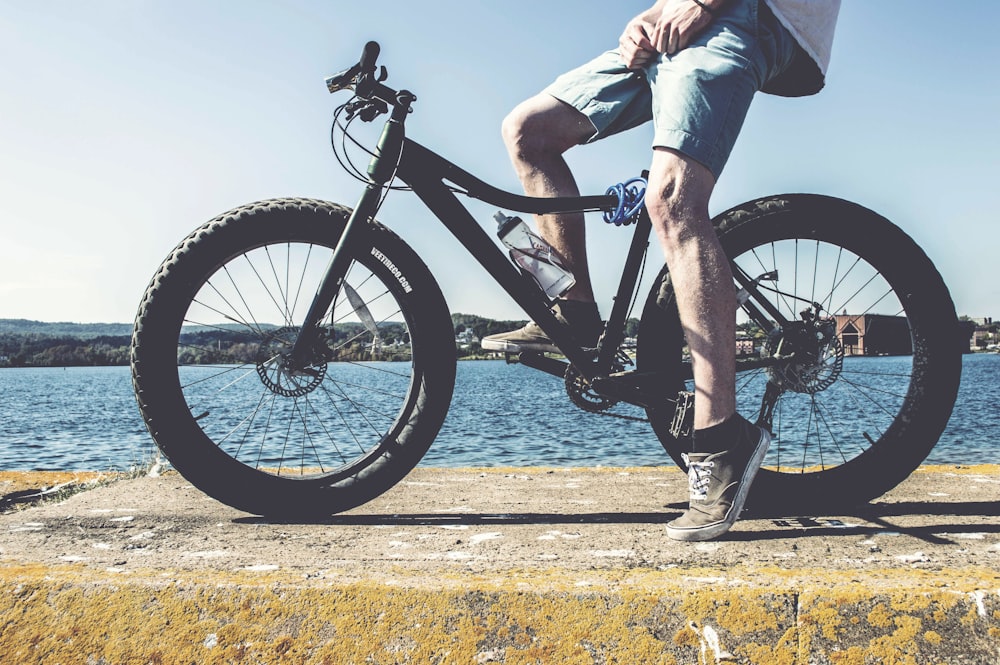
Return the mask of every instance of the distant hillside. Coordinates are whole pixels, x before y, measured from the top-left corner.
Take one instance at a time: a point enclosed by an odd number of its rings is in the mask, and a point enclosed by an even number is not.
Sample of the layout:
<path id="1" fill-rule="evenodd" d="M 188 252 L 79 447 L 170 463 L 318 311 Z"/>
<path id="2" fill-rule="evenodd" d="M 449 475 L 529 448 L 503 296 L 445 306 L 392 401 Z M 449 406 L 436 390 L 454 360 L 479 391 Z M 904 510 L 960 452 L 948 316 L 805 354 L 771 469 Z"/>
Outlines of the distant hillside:
<path id="1" fill-rule="evenodd" d="M 104 323 L 88 324 L 63 322 L 51 323 L 19 319 L 0 319 L 0 367 L 32 367 L 114 365 L 127 365 L 132 324 Z M 238 325 L 234 324 L 231 331 L 228 326 L 194 327 L 185 328 L 185 338 L 191 346 L 183 360 L 191 363 L 211 362 L 237 363 L 253 362 L 257 347 L 250 344 Z M 523 325 L 526 321 L 497 321 L 473 315 L 455 314 L 452 318 L 457 333 L 472 328 L 478 338 L 491 334 L 513 330 Z M 384 322 L 380 327 L 385 354 L 393 353 L 393 342 L 404 336 L 401 322 Z M 338 325 L 339 332 L 349 339 L 359 334 L 351 329 L 360 323 Z M 465 347 L 459 350 L 459 356 L 478 352 L 478 342 L 473 349 Z"/>
<path id="2" fill-rule="evenodd" d="M 99 337 L 109 337 L 130 336 L 132 332 L 132 323 L 77 323 L 65 322 L 51 323 L 20 319 L 0 319 L 0 334 L 25 335 L 33 335 L 49 337 L 67 337 L 79 339 L 91 339 Z"/>

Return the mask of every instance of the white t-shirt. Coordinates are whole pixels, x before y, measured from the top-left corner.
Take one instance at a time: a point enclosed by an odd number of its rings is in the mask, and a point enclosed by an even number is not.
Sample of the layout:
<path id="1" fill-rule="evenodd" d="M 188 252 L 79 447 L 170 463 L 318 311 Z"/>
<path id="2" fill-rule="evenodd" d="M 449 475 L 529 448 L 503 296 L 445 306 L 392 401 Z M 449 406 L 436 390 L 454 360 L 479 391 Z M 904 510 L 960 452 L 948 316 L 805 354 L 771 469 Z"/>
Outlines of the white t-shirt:
<path id="1" fill-rule="evenodd" d="M 776 94 L 796 95 L 811 94 L 821 88 L 829 63 L 837 18 L 842 0 L 766 0 L 768 6 L 778 20 L 791 34 L 818 70 L 818 80 L 813 69 L 813 76 L 809 76 L 808 72 L 799 69 L 784 81 L 774 86 Z"/>

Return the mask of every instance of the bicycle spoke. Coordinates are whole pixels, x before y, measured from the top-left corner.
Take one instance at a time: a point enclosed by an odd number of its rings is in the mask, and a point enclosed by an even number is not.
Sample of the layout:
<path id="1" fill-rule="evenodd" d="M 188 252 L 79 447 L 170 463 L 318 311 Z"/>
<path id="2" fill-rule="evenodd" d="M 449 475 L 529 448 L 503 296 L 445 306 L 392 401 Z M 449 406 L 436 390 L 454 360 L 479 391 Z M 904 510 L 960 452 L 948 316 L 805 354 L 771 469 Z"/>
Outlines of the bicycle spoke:
<path id="1" fill-rule="evenodd" d="M 785 381 L 771 416 L 775 435 L 765 465 L 783 470 L 825 469 L 848 462 L 884 435 L 905 399 L 913 373 L 885 360 L 876 368 L 853 363 L 848 355 L 844 361 L 816 359 L 799 368 L 796 364 L 762 368 L 737 374 L 738 409 L 751 419 L 759 412 L 761 396 L 768 381 Z M 887 279 L 860 257 L 840 246 L 819 241 L 790 238 L 749 248 L 736 262 L 748 280 L 776 272 L 775 281 L 762 280 L 751 300 L 758 306 L 767 300 L 783 314 L 789 313 L 788 323 L 776 330 L 758 329 L 753 319 L 742 325 L 751 335 L 757 329 L 766 354 L 775 352 L 782 337 L 796 326 L 808 325 L 809 320 L 837 322 L 837 342 L 853 328 L 865 335 L 874 317 L 892 318 L 905 313 Z M 818 383 L 823 376 L 832 376 L 832 384 Z M 862 347 L 848 346 L 848 352 L 856 352 Z M 844 413 L 853 414 L 845 422 Z"/>
<path id="2" fill-rule="evenodd" d="M 364 265 L 352 261 L 346 278 L 355 306 L 341 293 L 323 320 L 330 339 L 329 349 L 336 362 L 317 361 L 310 367 L 293 370 L 286 367 L 283 357 L 292 347 L 307 295 L 315 291 L 331 250 L 314 244 L 285 242 L 239 253 L 208 279 L 191 302 L 178 343 L 178 358 L 184 358 L 181 388 L 200 427 L 229 455 L 251 467 L 281 476 L 330 473 L 350 466 L 375 451 L 407 401 L 412 381 L 412 352 L 406 341 L 409 335 L 401 309 L 389 287 Z M 405 357 L 403 362 L 369 362 L 368 357 Z"/>

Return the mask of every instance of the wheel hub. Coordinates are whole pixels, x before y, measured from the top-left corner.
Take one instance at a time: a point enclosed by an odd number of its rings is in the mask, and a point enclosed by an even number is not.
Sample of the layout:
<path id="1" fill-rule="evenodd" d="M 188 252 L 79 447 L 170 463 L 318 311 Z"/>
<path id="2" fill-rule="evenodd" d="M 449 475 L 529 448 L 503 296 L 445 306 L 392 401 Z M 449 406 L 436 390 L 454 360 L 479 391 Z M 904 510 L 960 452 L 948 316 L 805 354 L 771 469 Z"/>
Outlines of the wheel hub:
<path id="1" fill-rule="evenodd" d="M 787 356 L 789 361 L 768 368 L 767 373 L 771 382 L 783 390 L 808 394 L 815 394 L 827 389 L 836 382 L 842 371 L 844 354 L 843 347 L 836 333 L 835 321 L 818 319 L 813 321 L 794 322 L 785 328 L 773 330 L 763 350 L 766 357 Z"/>
<path id="2" fill-rule="evenodd" d="M 290 354 L 298 335 L 299 327 L 283 327 L 270 333 L 259 347 L 256 359 L 256 371 L 265 387 L 274 393 L 286 397 L 302 397 L 314 391 L 324 380 L 327 370 L 327 364 L 324 358 L 314 357 L 306 367 L 294 368 L 290 361 Z"/>

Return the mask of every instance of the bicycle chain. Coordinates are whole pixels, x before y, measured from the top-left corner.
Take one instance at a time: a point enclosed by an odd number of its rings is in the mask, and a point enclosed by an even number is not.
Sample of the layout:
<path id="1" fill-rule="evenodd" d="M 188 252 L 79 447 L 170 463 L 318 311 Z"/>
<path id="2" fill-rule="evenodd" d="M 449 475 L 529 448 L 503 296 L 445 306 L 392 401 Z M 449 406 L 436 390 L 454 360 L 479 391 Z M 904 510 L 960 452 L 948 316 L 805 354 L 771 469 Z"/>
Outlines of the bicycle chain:
<path id="1" fill-rule="evenodd" d="M 649 423 L 649 419 L 640 417 L 608 412 L 607 410 L 617 405 L 619 401 L 604 397 L 591 392 L 586 382 L 574 366 L 569 366 L 564 378 L 567 391 L 572 403 L 586 412 L 630 421 Z"/>

